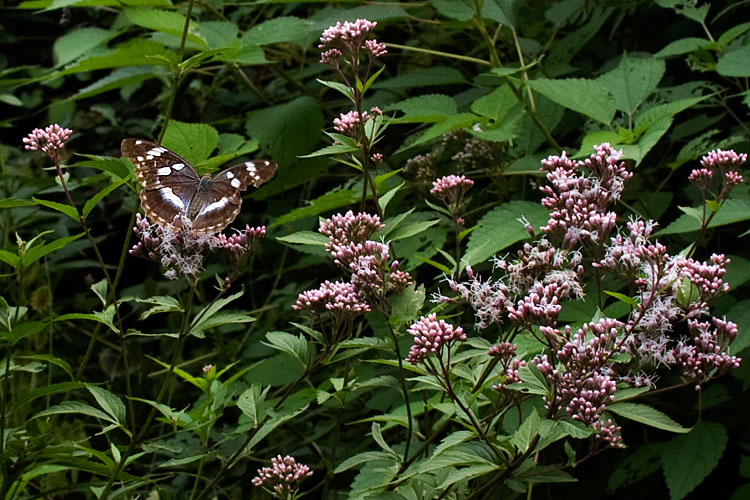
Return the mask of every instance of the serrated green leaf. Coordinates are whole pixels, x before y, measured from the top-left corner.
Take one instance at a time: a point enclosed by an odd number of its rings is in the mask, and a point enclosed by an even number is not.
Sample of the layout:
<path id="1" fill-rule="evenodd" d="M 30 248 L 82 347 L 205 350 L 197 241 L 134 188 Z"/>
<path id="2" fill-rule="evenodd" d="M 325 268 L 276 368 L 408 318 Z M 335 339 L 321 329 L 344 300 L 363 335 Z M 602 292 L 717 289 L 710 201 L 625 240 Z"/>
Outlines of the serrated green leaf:
<path id="1" fill-rule="evenodd" d="M 750 201 L 739 199 L 730 199 L 725 201 L 721 208 L 712 219 L 708 226 L 710 228 L 726 225 L 750 219 Z M 677 234 L 700 231 L 701 221 L 689 215 L 682 215 L 663 229 L 656 232 L 654 236 L 660 236 L 668 234 Z"/>
<path id="2" fill-rule="evenodd" d="M 419 69 L 389 79 L 376 82 L 372 87 L 378 89 L 400 89 L 431 86 L 461 84 L 465 82 L 463 75 L 457 70 L 451 67 L 439 66 L 434 67 Z"/>
<path id="3" fill-rule="evenodd" d="M 250 418 L 254 429 L 263 421 L 267 414 L 264 403 L 265 397 L 270 387 L 266 387 L 263 391 L 260 384 L 252 384 L 249 388 L 240 395 L 237 401 L 237 406 L 244 414 Z"/>
<path id="4" fill-rule="evenodd" d="M 674 437 L 665 447 L 662 462 L 666 482 L 669 489 L 671 499 L 675 500 L 684 498 L 715 468 L 723 454 L 728 441 L 727 432 L 723 425 L 717 423 L 698 421 L 689 433 Z"/>
<path id="5" fill-rule="evenodd" d="M 426 294 L 424 284 L 416 288 L 414 284 L 410 284 L 403 293 L 394 296 L 389 299 L 391 304 L 391 313 L 388 319 L 391 324 L 396 325 L 401 325 L 412 322 L 418 317 L 424 302 Z"/>
<path id="6" fill-rule="evenodd" d="M 153 78 L 166 75 L 167 73 L 164 69 L 158 66 L 135 66 L 131 67 L 117 68 L 108 75 L 81 89 L 75 94 L 70 97 L 71 100 L 78 100 L 94 96 L 102 93 L 143 82 Z"/>
<path id="7" fill-rule="evenodd" d="M 85 386 L 93 396 L 101 408 L 117 422 L 121 425 L 124 425 L 126 416 L 126 410 L 125 405 L 117 396 L 103 388 L 88 384 Z"/>
<path id="8" fill-rule="evenodd" d="M 77 222 L 79 216 L 78 212 L 76 208 L 70 205 L 65 204 L 47 200 L 40 199 L 33 197 L 31 199 L 39 205 L 45 206 L 52 209 L 62 213 L 66 215 Z"/>
<path id="9" fill-rule="evenodd" d="M 287 103 L 263 109 L 252 114 L 246 122 L 246 130 L 251 137 L 258 140 L 262 147 L 271 154 L 272 158 L 282 166 L 290 165 L 295 162 L 297 156 L 307 154 L 319 143 L 321 136 L 321 131 L 324 126 L 324 118 L 318 102 L 311 97 L 303 96 L 295 99 Z"/>
<path id="10" fill-rule="evenodd" d="M 0 338 L 8 342 L 13 345 L 28 337 L 36 334 L 43 330 L 49 323 L 38 321 L 33 321 L 31 322 L 23 323 L 15 325 L 10 331 L 0 331 Z"/>
<path id="11" fill-rule="evenodd" d="M 175 67 L 178 63 L 176 54 L 159 43 L 149 40 L 139 38 L 124 43 L 103 53 L 90 56 L 70 65 L 57 74 L 64 75 L 90 71 L 128 66 L 151 65 Z"/>
<path id="12" fill-rule="evenodd" d="M 541 420 L 535 410 L 532 410 L 529 415 L 524 418 L 523 421 L 517 430 L 510 436 L 510 440 L 516 447 L 519 452 L 522 453 L 526 452 L 535 436 L 539 434 L 539 428 Z"/>
<path id="13" fill-rule="evenodd" d="M 12 198 L 6 198 L 1 200 L 0 201 L 0 209 L 5 208 L 12 208 L 23 207 L 36 206 L 36 204 L 29 200 L 20 199 Z"/>
<path id="14" fill-rule="evenodd" d="M 394 457 L 385 452 L 375 451 L 369 451 L 367 452 L 359 453 L 345 460 L 335 468 L 334 473 L 338 474 L 358 465 L 376 460 L 384 460 L 393 461 Z"/>
<path id="15" fill-rule="evenodd" d="M 321 196 L 313 200 L 308 206 L 297 208 L 278 218 L 271 224 L 271 227 L 290 223 L 303 218 L 316 215 L 353 204 L 361 199 L 361 191 L 357 191 L 346 189 L 342 189 Z"/>
<path id="16" fill-rule="evenodd" d="M 261 342 L 263 344 L 290 355 L 298 361 L 303 366 L 307 366 L 308 358 L 308 347 L 307 342 L 302 335 L 296 336 L 287 332 L 273 331 L 266 334 L 267 342 Z"/>
<path id="17" fill-rule="evenodd" d="M 438 121 L 442 120 L 446 117 L 457 113 L 457 107 L 456 103 L 452 97 L 442 94 L 429 94 L 411 98 L 390 104 L 384 110 L 389 111 L 395 110 L 402 111 L 404 115 L 394 119 L 392 123 L 421 123 Z"/>
<path id="18" fill-rule="evenodd" d="M 660 429 L 676 433 L 686 433 L 691 430 L 682 426 L 663 413 L 647 405 L 625 402 L 611 404 L 607 407 L 608 411 L 629 419 L 635 421 Z"/>
<path id="19" fill-rule="evenodd" d="M 518 219 L 525 217 L 533 227 L 537 228 L 545 224 L 549 216 L 547 210 L 537 203 L 526 201 L 513 201 L 495 208 L 483 216 L 477 224 L 477 228 L 469 236 L 465 255 L 463 259 L 470 266 L 486 260 L 491 256 L 515 243 L 531 237 L 523 225 Z"/>
<path id="20" fill-rule="evenodd" d="M 616 109 L 615 99 L 607 89 L 600 83 L 594 80 L 578 79 L 569 78 L 556 80 L 546 79 L 529 80 L 527 83 L 532 89 L 558 104 L 589 117 L 608 126 L 613 119 Z"/>
<path id="21" fill-rule="evenodd" d="M 219 139 L 218 131 L 213 127 L 209 125 L 201 123 L 187 123 L 174 120 L 170 120 L 166 131 L 164 135 L 163 145 L 176 153 L 192 164 L 196 165 L 208 158 L 217 146 Z"/>
<path id="22" fill-rule="evenodd" d="M 149 8 L 127 7 L 122 10 L 132 23 L 154 31 L 158 31 L 180 37 L 182 36 L 186 19 L 184 15 L 178 12 Z M 196 28 L 195 22 L 191 22 L 187 34 L 187 40 L 203 48 L 208 48 L 206 41 Z"/>
<path id="23" fill-rule="evenodd" d="M 48 408 L 31 416 L 32 419 L 61 414 L 81 414 L 104 420 L 113 424 L 117 424 L 117 422 L 109 415 L 103 411 L 84 403 L 73 401 L 67 401 Z"/>
<path id="24" fill-rule="evenodd" d="M 152 315 L 169 312 L 182 312 L 182 307 L 178 300 L 171 296 L 154 296 L 144 299 L 136 298 L 136 302 L 154 305 L 151 308 L 141 313 L 139 320 L 144 320 Z"/>
<path id="25" fill-rule="evenodd" d="M 667 58 L 689 53 L 693 52 L 702 48 L 711 43 L 710 40 L 693 37 L 686 37 L 669 43 L 669 44 L 653 55 L 657 58 Z"/>
<path id="26" fill-rule="evenodd" d="M 298 45 L 303 46 L 302 41 L 307 37 L 312 25 L 311 21 L 291 16 L 283 16 L 270 19 L 254 26 L 246 32 L 242 37 L 243 43 L 251 45 L 265 45 L 284 42 L 296 43 Z"/>
<path id="27" fill-rule="evenodd" d="M 56 67 L 62 66 L 71 62 L 104 43 L 113 38 L 118 33 L 95 27 L 79 27 L 74 29 L 57 39 L 52 47 L 56 62 Z"/>
<path id="28" fill-rule="evenodd" d="M 221 309 L 244 294 L 244 288 L 238 292 L 227 297 L 222 298 L 206 305 L 195 317 L 192 322 L 190 328 L 191 334 L 193 330 L 198 333 L 202 332 L 206 327 L 206 325 L 211 325 L 213 321 L 213 316 L 217 314 Z"/>
<path id="29" fill-rule="evenodd" d="M 435 9 L 442 15 L 460 21 L 467 21 L 473 18 L 474 14 L 474 9 L 463 0 L 431 0 L 430 2 Z"/>
<path id="30" fill-rule="evenodd" d="M 240 324 L 254 322 L 255 318 L 244 312 L 238 312 L 220 311 L 191 328 L 190 334 L 199 338 L 204 338 L 206 331 L 213 328 L 230 324 Z"/>
<path id="31" fill-rule="evenodd" d="M 717 62 L 715 69 L 718 74 L 728 77 L 742 77 L 740 78 L 750 77 L 750 64 L 747 63 L 750 59 L 750 45 L 746 45 L 734 50 L 726 52 Z"/>
<path id="32" fill-rule="evenodd" d="M 390 241 L 396 241 L 408 238 L 419 234 L 440 222 L 438 219 L 433 220 L 411 222 L 400 225 L 387 234 Z"/>
<path id="33" fill-rule="evenodd" d="M 642 57 L 636 58 L 623 54 L 617 67 L 596 79 L 613 95 L 616 108 L 631 115 L 656 88 L 665 71 L 665 63 L 661 60 L 650 57 Z"/>

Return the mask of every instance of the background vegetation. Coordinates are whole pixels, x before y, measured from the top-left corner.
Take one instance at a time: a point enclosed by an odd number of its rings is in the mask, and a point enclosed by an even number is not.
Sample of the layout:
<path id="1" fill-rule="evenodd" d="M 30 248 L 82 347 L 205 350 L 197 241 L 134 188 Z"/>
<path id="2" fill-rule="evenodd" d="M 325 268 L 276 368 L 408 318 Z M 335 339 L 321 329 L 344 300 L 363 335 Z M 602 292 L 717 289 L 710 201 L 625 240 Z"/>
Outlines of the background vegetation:
<path id="1" fill-rule="evenodd" d="M 716 381 L 697 384 L 678 369 L 666 370 L 647 389 L 617 386 L 632 407 L 609 407 L 607 416 L 620 426 L 626 449 L 603 448 L 590 427 L 544 409 L 555 387 L 529 367 L 545 346 L 535 340 L 539 325 L 520 331 L 507 322 L 477 330 L 473 308 L 459 302 L 446 278 L 467 279 L 466 264 L 486 280 L 492 272 L 491 255 L 514 253 L 532 239 L 518 219 L 525 216 L 538 238 L 549 213 L 542 205 L 540 160 L 556 154 L 584 160 L 604 141 L 621 151 L 632 176 L 615 208 L 621 228 L 632 216 L 658 221 L 653 237 L 671 252 L 705 262 L 715 252 L 732 259 L 723 278 L 732 288 L 711 302 L 712 315 L 735 321 L 740 329 L 728 353 L 746 358 L 750 339 L 747 291 L 750 263 L 744 250 L 750 195 L 745 181 L 726 198 L 697 189 L 687 178 L 704 154 L 715 149 L 749 151 L 750 12 L 746 3 L 661 0 L 655 2 L 466 0 L 410 2 L 226 2 L 215 0 L 26 0 L 0 9 L 0 309 L 2 416 L 0 493 L 6 498 L 264 498 L 270 494 L 250 481 L 271 457 L 291 455 L 313 472 L 298 488 L 310 498 L 743 498 L 750 497 L 747 418 L 750 371 L 745 364 Z M 280 165 L 273 180 L 246 195 L 234 227 L 266 225 L 266 237 L 238 262 L 218 253 L 205 256 L 199 276 L 168 280 L 160 263 L 129 256 L 141 189 L 119 145 L 127 136 L 159 141 L 205 173 L 242 159 L 268 157 Z M 368 298 L 370 313 L 342 320 L 336 315 L 309 316 L 292 308 L 300 293 L 349 276 L 329 255 L 319 221 L 349 210 L 379 214 L 386 229 L 365 237 L 388 243 L 388 276 L 408 271 L 413 285 Z M 441 381 L 422 364 L 403 363 L 414 341 L 408 327 L 432 312 L 464 331 L 467 341 L 455 341 L 452 372 Z M 573 329 L 606 316 L 623 320 L 642 305 L 632 290 L 615 281 L 584 281 L 587 299 L 566 298 L 558 322 Z M 373 66 L 337 70 L 321 62 L 320 36 L 331 25 L 361 19 L 378 22 L 369 37 L 387 45 L 387 55 L 357 58 Z M 60 157 L 68 199 L 51 158 L 23 148 L 23 136 L 53 122 L 74 131 Z M 485 353 L 499 339 L 518 343 L 518 359 L 528 362 L 517 386 L 499 392 L 492 386 L 514 381 Z M 462 174 L 475 182 L 462 199 L 445 205 L 429 193 L 437 177 Z M 332 121 L 353 109 L 371 111 L 369 126 L 346 135 Z M 678 318 L 672 340 L 687 335 L 686 317 Z"/>

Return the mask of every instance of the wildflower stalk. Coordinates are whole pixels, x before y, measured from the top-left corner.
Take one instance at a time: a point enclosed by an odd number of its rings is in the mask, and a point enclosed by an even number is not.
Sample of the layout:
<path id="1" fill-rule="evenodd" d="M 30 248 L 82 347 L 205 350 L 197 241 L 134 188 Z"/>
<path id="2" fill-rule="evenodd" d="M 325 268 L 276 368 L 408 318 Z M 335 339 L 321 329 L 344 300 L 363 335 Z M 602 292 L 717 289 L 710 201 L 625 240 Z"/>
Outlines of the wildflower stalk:
<path id="1" fill-rule="evenodd" d="M 161 144 L 169 122 L 174 104 L 179 84 L 182 74 L 182 66 L 187 35 L 189 28 L 194 1 L 195 0 L 189 0 L 187 12 L 185 18 L 185 23 L 182 32 L 178 60 L 180 61 L 175 69 L 172 88 L 164 115 L 164 123 L 157 140 L 157 144 Z"/>
<path id="2" fill-rule="evenodd" d="M 394 346 L 394 350 L 398 364 L 398 377 L 406 409 L 407 419 L 407 435 L 403 459 L 403 463 L 408 460 L 411 440 L 413 431 L 413 425 L 411 408 L 408 390 L 406 386 L 404 369 L 397 336 L 393 327 L 388 320 L 386 315 L 386 322 L 389 326 L 389 330 Z"/>

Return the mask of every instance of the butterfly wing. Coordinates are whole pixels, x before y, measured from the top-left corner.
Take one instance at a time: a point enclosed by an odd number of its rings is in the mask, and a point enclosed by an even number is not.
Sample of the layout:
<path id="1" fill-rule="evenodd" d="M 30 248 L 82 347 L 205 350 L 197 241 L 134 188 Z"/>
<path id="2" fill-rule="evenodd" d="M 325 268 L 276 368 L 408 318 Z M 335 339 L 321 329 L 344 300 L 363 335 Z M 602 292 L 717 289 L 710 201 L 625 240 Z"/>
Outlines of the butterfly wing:
<path id="1" fill-rule="evenodd" d="M 147 217 L 153 221 L 164 225 L 172 223 L 176 215 L 186 212 L 195 193 L 200 179 L 194 169 L 183 159 L 173 152 L 153 142 L 140 139 L 129 138 L 122 141 L 121 148 L 122 154 L 128 157 L 135 167 L 136 176 L 143 187 L 139 195 L 142 207 Z"/>
<path id="2" fill-rule="evenodd" d="M 273 162 L 266 160 L 255 160 L 236 165 L 219 173 L 213 178 L 202 202 L 201 208 L 193 220 L 192 230 L 196 232 L 216 232 L 221 230 L 233 221 L 239 212 L 242 201 L 241 193 L 249 186 L 259 187 L 273 177 L 277 169 L 277 165 Z"/>

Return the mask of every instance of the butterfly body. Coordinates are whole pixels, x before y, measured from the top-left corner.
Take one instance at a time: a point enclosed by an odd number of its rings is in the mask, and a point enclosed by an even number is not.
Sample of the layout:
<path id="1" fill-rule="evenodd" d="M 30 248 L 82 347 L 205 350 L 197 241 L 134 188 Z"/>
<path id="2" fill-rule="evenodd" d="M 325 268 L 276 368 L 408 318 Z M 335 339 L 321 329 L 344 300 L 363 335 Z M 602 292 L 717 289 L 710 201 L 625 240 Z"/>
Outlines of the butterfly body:
<path id="1" fill-rule="evenodd" d="M 139 139 L 124 139 L 121 146 L 122 154 L 130 159 L 134 166 L 136 175 L 143 188 L 139 195 L 142 207 L 148 218 L 162 225 L 171 224 L 179 216 L 189 219 L 192 232 L 201 233 L 218 232 L 232 222 L 239 212 L 242 201 L 241 193 L 250 185 L 258 187 L 274 176 L 278 165 L 268 160 L 249 161 L 222 171 L 213 176 L 209 174 L 199 177 L 194 168 L 186 161 L 173 152 L 152 142 Z"/>

